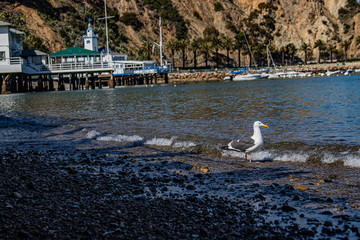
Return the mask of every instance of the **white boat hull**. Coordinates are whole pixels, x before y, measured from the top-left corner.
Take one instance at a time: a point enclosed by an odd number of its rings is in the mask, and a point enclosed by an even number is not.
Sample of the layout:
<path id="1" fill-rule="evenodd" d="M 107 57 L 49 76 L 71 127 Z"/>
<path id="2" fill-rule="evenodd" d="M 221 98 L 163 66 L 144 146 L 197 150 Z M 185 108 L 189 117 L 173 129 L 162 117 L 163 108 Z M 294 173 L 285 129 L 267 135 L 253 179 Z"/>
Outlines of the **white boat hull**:
<path id="1" fill-rule="evenodd" d="M 238 74 L 240 75 L 236 75 L 233 79 L 233 81 L 240 81 L 255 80 L 263 78 L 261 74 L 243 74 L 245 75 Z"/>

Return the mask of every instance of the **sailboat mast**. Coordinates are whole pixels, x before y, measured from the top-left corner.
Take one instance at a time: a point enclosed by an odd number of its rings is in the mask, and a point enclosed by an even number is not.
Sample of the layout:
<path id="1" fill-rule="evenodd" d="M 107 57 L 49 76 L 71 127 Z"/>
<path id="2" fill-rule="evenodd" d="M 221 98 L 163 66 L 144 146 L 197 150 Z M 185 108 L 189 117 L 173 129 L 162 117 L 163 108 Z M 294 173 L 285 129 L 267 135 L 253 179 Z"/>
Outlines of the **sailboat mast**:
<path id="1" fill-rule="evenodd" d="M 160 35 L 160 65 L 163 66 L 163 59 L 162 50 L 163 44 L 162 35 L 162 31 L 161 16 L 159 19 Z"/>
<path id="2" fill-rule="evenodd" d="M 245 33 L 244 32 L 244 37 L 250 52 L 251 60 L 249 61 L 253 60 L 254 66 L 257 67 L 255 60 L 253 55 L 248 41 Z"/>
<path id="3" fill-rule="evenodd" d="M 267 52 L 267 56 L 268 68 L 270 68 L 270 62 L 269 51 L 268 44 L 266 47 Z"/>

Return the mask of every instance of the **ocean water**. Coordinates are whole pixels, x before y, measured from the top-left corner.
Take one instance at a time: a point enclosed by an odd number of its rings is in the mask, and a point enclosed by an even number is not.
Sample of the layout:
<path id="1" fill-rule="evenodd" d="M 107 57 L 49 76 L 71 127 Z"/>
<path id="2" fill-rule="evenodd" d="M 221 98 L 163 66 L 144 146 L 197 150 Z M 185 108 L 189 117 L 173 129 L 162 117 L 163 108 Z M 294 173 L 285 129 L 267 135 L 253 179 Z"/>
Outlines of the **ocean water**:
<path id="1" fill-rule="evenodd" d="M 339 163 L 346 166 L 360 167 L 360 75 L 349 76 L 269 80 L 235 82 L 209 83 L 139 87 L 128 87 L 96 90 L 35 93 L 0 95 L 0 143 L 22 140 L 28 142 L 40 139 L 87 144 L 103 144 L 116 141 L 120 146 L 126 144 L 141 144 L 173 147 L 181 151 L 201 146 L 205 149 L 217 149 L 235 138 L 246 135 L 252 135 L 252 126 L 254 121 L 259 120 L 268 125 L 269 129 L 262 129 L 265 144 L 262 150 L 251 155 L 254 160 L 295 161 L 328 164 Z M 243 157 L 242 153 L 224 152 L 221 154 Z"/>

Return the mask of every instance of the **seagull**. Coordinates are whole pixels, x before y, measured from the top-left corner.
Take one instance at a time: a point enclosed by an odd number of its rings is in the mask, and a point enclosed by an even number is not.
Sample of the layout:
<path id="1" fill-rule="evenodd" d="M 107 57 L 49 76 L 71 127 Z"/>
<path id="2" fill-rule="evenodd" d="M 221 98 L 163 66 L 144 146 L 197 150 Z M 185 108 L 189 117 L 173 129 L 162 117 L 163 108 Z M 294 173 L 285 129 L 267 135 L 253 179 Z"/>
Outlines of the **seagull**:
<path id="1" fill-rule="evenodd" d="M 268 128 L 268 126 L 259 121 L 255 121 L 253 125 L 254 132 L 252 136 L 250 137 L 246 137 L 235 140 L 233 140 L 226 146 L 222 147 L 222 149 L 229 150 L 231 150 L 245 153 L 245 159 L 248 159 L 250 163 L 251 161 L 250 153 L 251 153 L 260 149 L 263 144 L 263 140 L 261 132 L 260 127 L 263 127 Z M 249 155 L 249 158 L 246 157 Z"/>

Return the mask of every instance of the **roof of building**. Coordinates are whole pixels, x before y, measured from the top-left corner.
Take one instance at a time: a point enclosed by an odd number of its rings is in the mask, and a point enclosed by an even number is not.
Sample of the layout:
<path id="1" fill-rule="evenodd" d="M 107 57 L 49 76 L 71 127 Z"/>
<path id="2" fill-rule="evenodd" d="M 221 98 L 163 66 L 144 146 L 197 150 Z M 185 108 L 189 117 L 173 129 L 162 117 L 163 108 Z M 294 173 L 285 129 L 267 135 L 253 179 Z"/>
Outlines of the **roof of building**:
<path id="1" fill-rule="evenodd" d="M 0 20 L 0 26 L 11 26 L 11 24 Z"/>
<path id="2" fill-rule="evenodd" d="M 24 50 L 23 50 L 21 55 L 25 57 L 28 56 L 47 56 L 47 54 L 41 51 L 37 50 L 26 49 Z"/>
<path id="3" fill-rule="evenodd" d="M 25 35 L 25 33 L 16 29 L 12 28 L 10 28 L 10 32 L 20 35 Z"/>
<path id="4" fill-rule="evenodd" d="M 93 51 L 78 47 L 72 47 L 55 53 L 50 54 L 49 57 L 60 57 L 77 56 L 86 56 L 99 55 L 102 53 L 94 51 Z"/>

